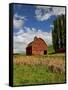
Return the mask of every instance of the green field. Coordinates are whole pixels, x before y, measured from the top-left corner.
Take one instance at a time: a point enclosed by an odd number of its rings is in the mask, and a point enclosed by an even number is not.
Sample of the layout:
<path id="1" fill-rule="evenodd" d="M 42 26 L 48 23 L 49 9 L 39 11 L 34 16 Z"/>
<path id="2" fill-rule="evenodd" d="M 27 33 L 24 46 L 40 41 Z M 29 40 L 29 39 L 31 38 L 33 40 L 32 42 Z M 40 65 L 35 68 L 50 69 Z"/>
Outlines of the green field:
<path id="1" fill-rule="evenodd" d="M 53 53 L 55 52 L 53 48 L 53 45 L 49 45 L 48 48 L 48 54 Z"/>
<path id="2" fill-rule="evenodd" d="M 13 84 L 14 86 L 25 85 L 40 84 L 46 84 L 51 83 L 49 84 L 56 83 L 64 83 L 65 81 L 65 70 L 64 72 L 65 66 L 65 55 L 63 54 L 52 54 L 54 55 L 50 55 L 36 56 L 28 56 L 18 55 L 14 55 L 14 59 L 12 60 L 14 60 L 13 71 Z M 53 68 L 50 68 L 50 66 L 53 66 Z"/>

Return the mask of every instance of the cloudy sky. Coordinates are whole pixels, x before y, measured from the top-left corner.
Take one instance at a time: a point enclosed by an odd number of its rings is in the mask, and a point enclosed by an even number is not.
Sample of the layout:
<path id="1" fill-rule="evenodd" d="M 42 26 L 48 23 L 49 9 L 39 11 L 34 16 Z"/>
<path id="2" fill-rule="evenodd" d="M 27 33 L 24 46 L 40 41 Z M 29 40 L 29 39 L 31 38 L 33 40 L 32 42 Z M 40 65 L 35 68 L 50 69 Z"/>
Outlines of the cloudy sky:
<path id="1" fill-rule="evenodd" d="M 29 43 L 33 40 L 35 36 L 40 37 L 45 40 L 45 42 L 48 44 L 46 45 L 51 45 L 52 43 L 52 34 L 51 34 L 53 26 L 53 22 L 58 16 L 59 15 L 65 14 L 65 7 L 61 7 L 45 6 L 27 5 L 13 4 L 13 51 L 14 53 L 18 53 L 25 52 L 25 49 L 28 44 Z"/>

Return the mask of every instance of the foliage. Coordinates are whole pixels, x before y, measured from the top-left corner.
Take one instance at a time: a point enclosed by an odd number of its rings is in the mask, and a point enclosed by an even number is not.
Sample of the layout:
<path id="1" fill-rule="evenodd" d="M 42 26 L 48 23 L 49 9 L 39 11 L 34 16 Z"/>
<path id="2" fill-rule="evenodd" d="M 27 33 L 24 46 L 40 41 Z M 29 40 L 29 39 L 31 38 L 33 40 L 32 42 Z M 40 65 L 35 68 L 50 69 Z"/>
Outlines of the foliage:
<path id="1" fill-rule="evenodd" d="M 61 48 L 65 48 L 65 42 L 66 44 L 65 40 L 66 42 L 65 38 L 66 39 L 65 35 L 66 33 L 66 29 L 65 31 L 66 27 L 65 28 L 66 21 L 64 20 L 66 20 L 64 15 L 60 15 L 62 16 L 58 16 L 56 20 L 54 22 L 54 27 L 52 31 L 52 36 L 53 46 L 55 51 L 55 53 L 57 49 Z"/>

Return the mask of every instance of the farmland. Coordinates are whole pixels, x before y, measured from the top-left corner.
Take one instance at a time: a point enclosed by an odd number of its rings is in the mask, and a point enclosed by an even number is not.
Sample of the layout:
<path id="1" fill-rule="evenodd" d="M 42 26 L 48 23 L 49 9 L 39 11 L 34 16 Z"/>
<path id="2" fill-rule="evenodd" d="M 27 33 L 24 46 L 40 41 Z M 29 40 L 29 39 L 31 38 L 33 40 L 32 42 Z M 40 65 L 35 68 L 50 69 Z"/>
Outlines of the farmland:
<path id="1" fill-rule="evenodd" d="M 49 54 L 51 55 L 47 54 L 49 55 L 38 56 L 34 56 L 18 55 L 13 55 L 13 84 L 14 86 L 25 85 L 41 84 L 46 84 L 51 83 L 49 84 L 56 83 L 64 83 L 65 81 L 65 54 Z"/>

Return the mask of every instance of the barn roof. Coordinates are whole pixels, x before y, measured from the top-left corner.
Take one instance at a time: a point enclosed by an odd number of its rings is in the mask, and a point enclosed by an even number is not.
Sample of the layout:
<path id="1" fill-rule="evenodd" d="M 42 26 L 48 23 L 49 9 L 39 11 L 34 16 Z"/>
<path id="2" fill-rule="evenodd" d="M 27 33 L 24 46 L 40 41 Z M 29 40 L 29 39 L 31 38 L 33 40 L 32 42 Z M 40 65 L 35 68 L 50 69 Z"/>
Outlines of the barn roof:
<path id="1" fill-rule="evenodd" d="M 35 40 L 31 42 L 30 42 L 27 47 L 28 47 L 32 46 Z M 47 45 L 43 39 L 41 38 L 37 38 L 38 41 L 40 39 L 41 40 Z"/>
<path id="2" fill-rule="evenodd" d="M 30 46 L 32 46 L 33 42 L 33 41 L 29 43 L 27 47 Z"/>

